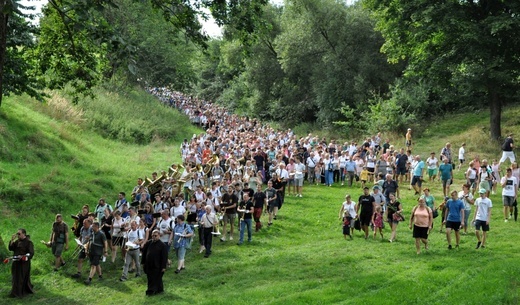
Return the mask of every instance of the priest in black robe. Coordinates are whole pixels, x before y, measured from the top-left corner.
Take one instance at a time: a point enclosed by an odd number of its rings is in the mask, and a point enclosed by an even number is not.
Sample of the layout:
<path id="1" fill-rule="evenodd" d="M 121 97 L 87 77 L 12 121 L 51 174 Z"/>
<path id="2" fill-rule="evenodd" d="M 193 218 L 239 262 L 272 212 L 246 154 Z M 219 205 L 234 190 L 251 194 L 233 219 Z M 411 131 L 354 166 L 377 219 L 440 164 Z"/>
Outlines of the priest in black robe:
<path id="1" fill-rule="evenodd" d="M 33 285 L 31 284 L 30 277 L 31 261 L 34 255 L 34 246 L 30 238 L 26 234 L 26 229 L 20 228 L 17 233 L 13 235 L 9 243 L 9 250 L 13 251 L 12 266 L 12 289 L 9 297 L 22 297 L 28 294 L 34 294 Z"/>
<path id="2" fill-rule="evenodd" d="M 160 239 L 160 234 L 159 230 L 154 230 L 152 233 L 152 239 L 143 246 L 142 253 L 142 263 L 145 267 L 143 269 L 147 276 L 148 284 L 146 295 L 153 295 L 164 292 L 163 282 L 162 278 L 166 268 L 168 256 L 167 247 Z"/>

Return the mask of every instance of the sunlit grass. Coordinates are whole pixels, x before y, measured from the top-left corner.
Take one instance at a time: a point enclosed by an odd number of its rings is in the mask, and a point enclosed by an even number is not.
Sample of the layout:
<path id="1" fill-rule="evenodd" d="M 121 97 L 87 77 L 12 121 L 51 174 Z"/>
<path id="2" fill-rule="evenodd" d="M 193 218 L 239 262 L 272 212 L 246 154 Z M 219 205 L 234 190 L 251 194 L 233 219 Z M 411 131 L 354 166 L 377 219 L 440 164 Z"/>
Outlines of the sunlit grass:
<path id="1" fill-rule="evenodd" d="M 343 239 L 338 213 L 343 198 L 347 192 L 357 199 L 361 192 L 359 183 L 351 188 L 335 185 L 331 187 L 305 185 L 303 198 L 288 197 L 273 226 L 253 234 L 253 243 L 237 246 L 238 231 L 234 241 L 221 242 L 215 239 L 213 255 L 205 260 L 196 245 L 187 255 L 186 270 L 176 275 L 170 268 L 165 275 L 166 294 L 150 298 L 145 297 L 146 278 L 132 279 L 123 283 L 117 281 L 121 275 L 122 260 L 118 259 L 117 264 L 103 263 L 105 279 L 88 286 L 70 277 L 76 270 L 75 261 L 70 258 L 72 250 L 65 254 L 68 264 L 57 273 L 52 272 L 52 255 L 39 241 L 48 239 L 54 214 L 59 212 L 65 215 L 78 212 L 83 204 L 95 205 L 99 197 L 104 197 L 113 204 L 119 191 L 130 192 L 135 183 L 135 178 L 163 169 L 178 159 L 178 143 L 160 139 L 147 145 L 126 144 L 104 138 L 89 130 L 34 111 L 40 106 L 22 103 L 16 98 L 9 98 L 2 107 L 0 118 L 0 192 L 1 204 L 0 232 L 5 242 L 18 227 L 26 227 L 36 245 L 36 255 L 33 262 L 32 279 L 38 293 L 22 300 L 6 299 L 10 289 L 9 265 L 0 266 L 0 294 L 3 304 L 111 304 L 115 303 L 134 304 L 154 303 L 161 304 L 444 304 L 519 304 L 519 280 L 520 266 L 515 255 L 518 251 L 519 222 L 503 222 L 500 194 L 491 196 L 494 204 L 487 249 L 475 250 L 476 238 L 472 232 L 462 237 L 460 249 L 448 250 L 445 235 L 439 232 L 440 218 L 435 219 L 435 227 L 430 236 L 430 249 L 417 256 L 407 223 L 400 223 L 396 243 L 387 242 L 390 232 L 387 224 L 384 240 L 363 239 L 357 230 L 352 241 Z M 491 157 L 499 157 L 477 133 L 484 127 L 471 123 L 476 116 L 468 114 L 466 124 L 438 123 L 427 127 L 426 137 L 414 139 L 417 153 L 425 154 L 432 150 L 438 152 L 447 141 L 454 143 L 465 141 L 470 151 Z M 402 184 L 401 195 L 407 220 L 417 197 Z M 437 200 L 441 199 L 440 183 L 426 183 Z M 454 189 L 460 189 L 463 173 L 456 170 Z M 508 130 L 516 130 L 518 126 L 507 125 Z M 513 118 L 506 115 L 505 120 L 510 123 Z M 72 226 L 72 220 L 66 216 L 66 221 Z M 453 120 L 462 120 L 458 115 Z"/>

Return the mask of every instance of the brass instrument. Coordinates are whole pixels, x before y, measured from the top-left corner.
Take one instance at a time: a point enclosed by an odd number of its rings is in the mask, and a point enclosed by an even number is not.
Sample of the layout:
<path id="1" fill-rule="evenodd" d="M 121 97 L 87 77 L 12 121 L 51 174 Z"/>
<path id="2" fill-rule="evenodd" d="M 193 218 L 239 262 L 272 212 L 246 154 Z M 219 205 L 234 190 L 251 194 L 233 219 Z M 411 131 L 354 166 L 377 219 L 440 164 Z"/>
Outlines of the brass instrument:
<path id="1" fill-rule="evenodd" d="M 213 168 L 217 165 L 218 165 L 220 161 L 219 160 L 218 156 L 215 153 L 211 158 L 206 164 L 203 169 L 203 171 L 204 175 L 208 175 Z"/>

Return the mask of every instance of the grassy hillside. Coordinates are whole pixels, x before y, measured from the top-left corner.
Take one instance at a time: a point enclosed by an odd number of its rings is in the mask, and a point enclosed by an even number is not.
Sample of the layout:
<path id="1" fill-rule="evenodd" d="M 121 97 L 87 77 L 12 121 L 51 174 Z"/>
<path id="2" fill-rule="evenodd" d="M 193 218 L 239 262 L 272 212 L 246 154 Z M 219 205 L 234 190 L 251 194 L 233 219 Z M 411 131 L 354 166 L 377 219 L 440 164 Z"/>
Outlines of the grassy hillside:
<path id="1" fill-rule="evenodd" d="M 352 241 L 344 241 L 337 214 L 346 192 L 356 198 L 362 193 L 359 185 L 349 188 L 336 185 L 330 188 L 305 185 L 303 198 L 288 197 L 274 225 L 254 234 L 252 243 L 239 247 L 233 242 L 222 243 L 215 239 L 213 255 L 206 260 L 195 249 L 187 254 L 186 270 L 176 275 L 170 268 L 165 275 L 166 294 L 151 298 L 144 297 L 146 278 L 132 279 L 124 283 L 119 282 L 122 262 L 103 264 L 105 278 L 102 282 L 95 280 L 89 287 L 70 277 L 76 270 L 75 262 L 70 259 L 71 251 L 65 254 L 68 265 L 56 273 L 52 272 L 52 255 L 39 241 L 48 239 L 54 214 L 59 212 L 64 214 L 77 213 L 83 204 L 95 205 L 99 197 L 104 197 L 113 204 L 119 191 L 131 191 L 136 178 L 164 168 L 178 158 L 178 147 L 180 139 L 195 132 L 183 118 L 156 103 L 157 111 L 172 117 L 176 123 L 167 125 L 179 132 L 170 140 L 155 135 L 149 144 L 135 145 L 124 139 L 114 140 L 110 133 L 100 132 L 86 107 L 74 107 L 56 95 L 50 104 L 39 104 L 24 97 L 7 98 L 0 111 L 0 234 L 6 240 L 21 226 L 26 227 L 36 246 L 36 256 L 33 262 L 32 278 L 37 294 L 22 300 L 5 299 L 10 290 L 9 264 L 0 266 L 0 296 L 3 304 L 60 304 L 65 303 L 88 304 L 142 304 L 151 300 L 158 304 L 347 304 L 518 304 L 520 300 L 519 266 L 516 257 L 520 235 L 519 223 L 502 221 L 500 195 L 492 195 L 494 205 L 487 249 L 474 250 L 476 239 L 473 233 L 463 236 L 460 249 L 448 251 L 444 235 L 438 232 L 440 218 L 435 219 L 435 229 L 430 237 L 430 250 L 417 256 L 407 223 L 399 225 L 397 242 L 388 243 L 389 229 L 385 228 L 385 240 L 364 240 L 357 231 Z M 468 143 L 467 151 L 489 157 L 499 157 L 497 148 L 486 142 L 484 132 L 487 125 L 487 114 L 469 113 L 453 116 L 424 127 L 421 138 L 415 138 L 416 150 L 421 153 L 439 150 L 449 140 L 457 148 L 461 141 Z M 408 218 L 415 201 L 414 192 L 402 186 L 402 202 Z M 505 112 L 506 130 L 520 130 L 515 120 L 520 109 L 514 108 Z M 101 97 L 122 107 L 119 102 L 133 103 L 133 99 L 120 99 L 99 91 Z M 438 201 L 441 197 L 440 183 L 427 183 Z M 455 188 L 460 188 L 462 173 L 456 172 Z M 158 125 L 165 120 L 150 119 Z"/>

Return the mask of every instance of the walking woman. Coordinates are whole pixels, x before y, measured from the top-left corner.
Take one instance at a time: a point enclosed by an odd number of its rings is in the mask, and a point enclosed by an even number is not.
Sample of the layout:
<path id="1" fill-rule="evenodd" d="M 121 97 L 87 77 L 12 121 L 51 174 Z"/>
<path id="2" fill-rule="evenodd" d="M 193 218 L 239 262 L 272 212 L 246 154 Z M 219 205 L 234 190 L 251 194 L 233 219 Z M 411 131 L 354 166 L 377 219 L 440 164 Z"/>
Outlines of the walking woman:
<path id="1" fill-rule="evenodd" d="M 395 241 L 396 237 L 396 232 L 399 221 L 403 221 L 402 212 L 402 206 L 400 202 L 396 200 L 395 194 L 390 192 L 389 197 L 389 201 L 387 206 L 386 215 L 387 213 L 386 218 L 391 227 L 391 236 L 389 240 L 389 242 L 391 242 Z"/>
<path id="2" fill-rule="evenodd" d="M 418 199 L 418 205 L 414 207 L 411 214 L 409 228 L 412 229 L 413 227 L 413 236 L 415 239 L 415 243 L 417 254 L 420 254 L 421 246 L 421 241 L 424 245 L 425 250 L 428 250 L 428 235 L 432 228 L 433 218 L 432 210 L 426 205 L 426 200 L 422 197 Z"/>

